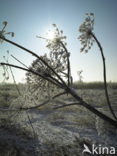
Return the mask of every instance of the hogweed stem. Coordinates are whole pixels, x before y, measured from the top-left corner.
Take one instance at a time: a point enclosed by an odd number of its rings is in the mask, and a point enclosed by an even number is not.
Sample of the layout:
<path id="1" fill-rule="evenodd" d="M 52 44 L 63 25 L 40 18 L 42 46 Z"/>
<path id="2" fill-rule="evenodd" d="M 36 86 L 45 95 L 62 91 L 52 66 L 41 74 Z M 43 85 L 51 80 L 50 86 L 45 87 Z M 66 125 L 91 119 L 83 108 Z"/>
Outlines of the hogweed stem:
<path id="1" fill-rule="evenodd" d="M 94 34 L 94 33 L 91 32 L 91 35 L 95 40 L 100 50 L 102 58 L 103 64 L 103 70 L 104 84 L 105 94 L 108 106 L 110 110 L 110 111 L 115 119 L 117 120 L 117 118 L 112 108 L 111 103 L 109 97 L 107 86 L 106 75 L 106 66 L 105 59 L 103 51 L 103 49 L 100 43 Z"/>

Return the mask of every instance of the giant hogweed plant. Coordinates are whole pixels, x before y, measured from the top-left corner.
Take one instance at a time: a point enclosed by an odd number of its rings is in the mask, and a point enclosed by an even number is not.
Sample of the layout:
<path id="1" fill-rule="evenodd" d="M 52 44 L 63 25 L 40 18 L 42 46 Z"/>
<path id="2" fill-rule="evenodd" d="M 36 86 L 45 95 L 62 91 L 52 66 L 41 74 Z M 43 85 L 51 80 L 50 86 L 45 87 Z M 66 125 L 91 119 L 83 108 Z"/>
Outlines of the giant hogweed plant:
<path id="1" fill-rule="evenodd" d="M 86 14 L 86 17 L 83 23 L 80 25 L 79 30 L 80 34 L 79 38 L 81 42 L 82 46 L 81 51 L 86 53 L 90 50 L 93 45 L 94 42 L 96 42 L 98 46 L 101 53 L 103 64 L 103 73 L 104 81 L 105 95 L 107 100 L 107 104 L 111 113 L 113 116 L 113 118 L 110 117 L 101 112 L 85 101 L 80 97 L 74 89 L 72 85 L 72 79 L 70 65 L 70 59 L 69 61 L 70 54 L 66 47 L 66 41 L 65 43 L 66 36 L 63 35 L 63 31 L 58 29 L 58 27 L 54 24 L 53 23 L 54 31 L 54 38 L 51 39 L 38 36 L 36 37 L 44 39 L 46 41 L 47 45 L 46 45 L 49 50 L 50 51 L 49 56 L 46 54 L 42 56 L 37 55 L 36 53 L 10 40 L 5 37 L 9 34 L 13 37 L 15 33 L 11 32 L 6 33 L 5 28 L 8 22 L 3 22 L 3 28 L 0 32 L 0 41 L 2 42 L 4 41 L 9 43 L 15 46 L 36 57 L 36 58 L 33 62 L 30 67 L 29 67 L 23 63 L 18 59 L 11 55 L 12 57 L 23 65 L 23 67 L 12 64 L 11 65 L 8 61 L 0 63 L 1 67 L 3 67 L 4 71 L 5 71 L 4 76 L 8 75 L 8 71 L 8 67 L 18 68 L 18 69 L 26 71 L 27 83 L 29 87 L 28 88 L 30 91 L 30 96 L 27 98 L 31 97 L 31 101 L 33 100 L 32 104 L 37 97 L 38 101 L 37 99 L 38 102 L 34 104 L 36 105 L 31 105 L 27 103 L 25 106 L 21 104 L 17 109 L 12 108 L 11 107 L 12 111 L 26 111 L 30 109 L 35 109 L 40 107 L 48 103 L 56 98 L 61 96 L 65 94 L 69 94 L 76 100 L 74 101 L 76 102 L 67 104 L 68 103 L 63 103 L 63 105 L 54 108 L 56 109 L 68 106 L 75 105 L 84 107 L 102 119 L 106 121 L 117 128 L 117 118 L 113 110 L 110 102 L 107 88 L 106 77 L 106 70 L 105 59 L 102 47 L 100 43 L 93 32 L 94 26 L 94 15 L 95 14 L 91 13 L 90 14 Z M 39 100 L 40 94 L 44 96 L 43 100 L 46 100 L 39 104 Z M 4 108 L 0 108 L 1 110 L 5 110 Z"/>

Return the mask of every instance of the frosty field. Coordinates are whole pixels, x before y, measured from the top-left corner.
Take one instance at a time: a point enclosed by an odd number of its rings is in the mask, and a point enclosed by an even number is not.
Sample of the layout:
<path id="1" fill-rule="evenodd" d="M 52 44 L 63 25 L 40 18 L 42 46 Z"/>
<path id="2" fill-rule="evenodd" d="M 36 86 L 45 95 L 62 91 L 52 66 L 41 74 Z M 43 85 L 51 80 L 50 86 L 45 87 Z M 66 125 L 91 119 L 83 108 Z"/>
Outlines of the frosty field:
<path id="1" fill-rule="evenodd" d="M 116 138 L 116 132 L 111 131 L 106 134 L 105 129 L 108 124 L 103 123 L 101 119 L 98 118 L 90 112 L 85 109 L 81 106 L 77 105 L 56 109 L 52 109 L 61 106 L 62 102 L 66 103 L 70 103 L 75 100 L 69 95 L 64 95 L 55 100 L 51 104 L 51 102 L 37 109 L 30 110 L 26 111 L 22 111 L 15 114 L 14 112 L 8 113 L 4 111 L 0 110 L 0 145 L 1 155 L 6 152 L 6 155 L 13 153 L 14 156 L 18 154 L 23 156 L 27 155 L 60 156 L 66 156 L 64 155 L 73 156 L 71 155 L 78 156 L 82 156 L 83 145 L 84 143 L 90 146 L 92 143 L 106 145 L 113 145 L 117 147 Z M 104 108 L 105 113 L 109 114 L 109 111 L 107 107 L 103 89 L 89 89 L 83 89 L 79 88 L 81 89 L 77 89 L 77 93 L 86 101 L 92 105 L 96 108 L 102 110 L 102 112 Z M 0 103 L 1 107 L 7 108 L 9 104 L 16 99 L 17 99 L 18 95 L 16 91 L 13 86 L 1 86 L 0 95 Z M 109 93 L 113 108 L 116 112 L 117 106 L 117 89 L 109 88 Z M 30 120 L 27 120 L 29 116 Z M 20 85 L 20 89 L 22 88 Z M 6 146 L 6 148 L 2 149 Z"/>

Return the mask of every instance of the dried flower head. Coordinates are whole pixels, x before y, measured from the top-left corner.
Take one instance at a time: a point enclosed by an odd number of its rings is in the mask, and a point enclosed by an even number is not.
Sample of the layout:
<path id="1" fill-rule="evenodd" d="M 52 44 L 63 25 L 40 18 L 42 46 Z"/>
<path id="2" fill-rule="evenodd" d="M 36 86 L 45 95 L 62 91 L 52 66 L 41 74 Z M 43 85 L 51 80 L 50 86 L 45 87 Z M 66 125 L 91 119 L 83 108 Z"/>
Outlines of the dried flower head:
<path id="1" fill-rule="evenodd" d="M 31 73 L 27 72 L 26 75 L 27 79 L 27 83 L 28 83 L 32 91 L 35 90 L 34 93 L 36 95 L 33 95 L 38 97 L 38 94 L 40 94 L 42 99 L 44 97 L 49 98 L 53 95 L 54 95 L 57 90 L 57 86 L 56 86 L 52 83 L 42 78 Z M 54 73 L 41 61 L 39 59 L 35 59 L 37 60 L 34 60 L 30 67 L 30 69 L 36 72 L 37 72 L 47 78 L 49 75 L 53 77 L 55 77 Z M 56 73 L 57 72 L 57 68 L 60 68 L 60 67 L 54 64 L 50 59 L 51 58 L 48 58 L 46 54 L 44 56 L 40 56 L 51 68 L 55 69 Z M 61 71 L 63 71 L 63 70 L 61 67 Z M 60 66 L 62 67 L 62 64 Z M 60 69 L 59 70 L 60 73 Z"/>
<path id="2" fill-rule="evenodd" d="M 53 26 L 53 30 L 49 30 L 47 33 L 47 37 L 46 42 L 47 40 L 47 46 L 46 47 L 50 49 L 52 51 L 59 51 L 57 50 L 61 48 L 61 42 L 65 44 L 66 46 L 65 38 L 66 40 L 66 36 L 63 35 L 63 30 L 59 30 L 59 29 L 56 25 L 56 24 L 51 25 Z M 48 37 L 50 33 L 51 35 L 52 33 L 52 39 Z"/>
<path id="3" fill-rule="evenodd" d="M 6 35 L 11 35 L 11 37 L 14 37 L 14 32 L 6 32 L 5 29 L 8 23 L 6 22 L 8 21 L 5 21 L 1 24 L 3 24 L 3 27 L 1 31 L 0 29 L 0 37 L 5 38 Z M 1 44 L 4 40 L 2 39 L 0 39 Z"/>
<path id="4" fill-rule="evenodd" d="M 79 30 L 79 32 L 82 34 L 77 38 L 81 41 L 82 47 L 80 51 L 83 52 L 84 50 L 87 54 L 88 50 L 90 50 L 93 44 L 94 40 L 95 39 L 93 39 L 91 34 L 94 28 L 94 14 L 92 13 L 88 14 L 87 12 L 84 22 L 80 25 Z"/>

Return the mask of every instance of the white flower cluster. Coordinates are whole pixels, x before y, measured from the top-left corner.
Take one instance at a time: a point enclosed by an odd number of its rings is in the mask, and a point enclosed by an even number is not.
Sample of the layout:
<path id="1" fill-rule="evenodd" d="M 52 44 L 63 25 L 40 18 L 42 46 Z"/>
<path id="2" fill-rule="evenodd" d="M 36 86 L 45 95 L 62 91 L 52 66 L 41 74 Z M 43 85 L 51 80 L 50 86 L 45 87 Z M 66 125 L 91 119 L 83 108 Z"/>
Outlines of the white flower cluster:
<path id="1" fill-rule="evenodd" d="M 5 38 L 5 35 L 11 35 L 11 37 L 14 37 L 14 32 L 6 32 L 5 29 L 8 23 L 6 22 L 8 21 L 5 21 L 1 24 L 3 24 L 3 27 L 1 31 L 0 32 L 0 37 Z M 0 39 L 1 44 L 3 41 L 3 39 Z"/>
<path id="2" fill-rule="evenodd" d="M 90 50 L 93 44 L 94 40 L 95 39 L 93 39 L 91 34 L 94 28 L 94 14 L 92 13 L 88 14 L 87 12 L 86 17 L 83 23 L 80 25 L 79 30 L 79 31 L 81 34 L 78 39 L 81 41 L 82 47 L 80 50 L 81 52 L 85 51 L 85 53 L 89 52 L 87 51 Z"/>

